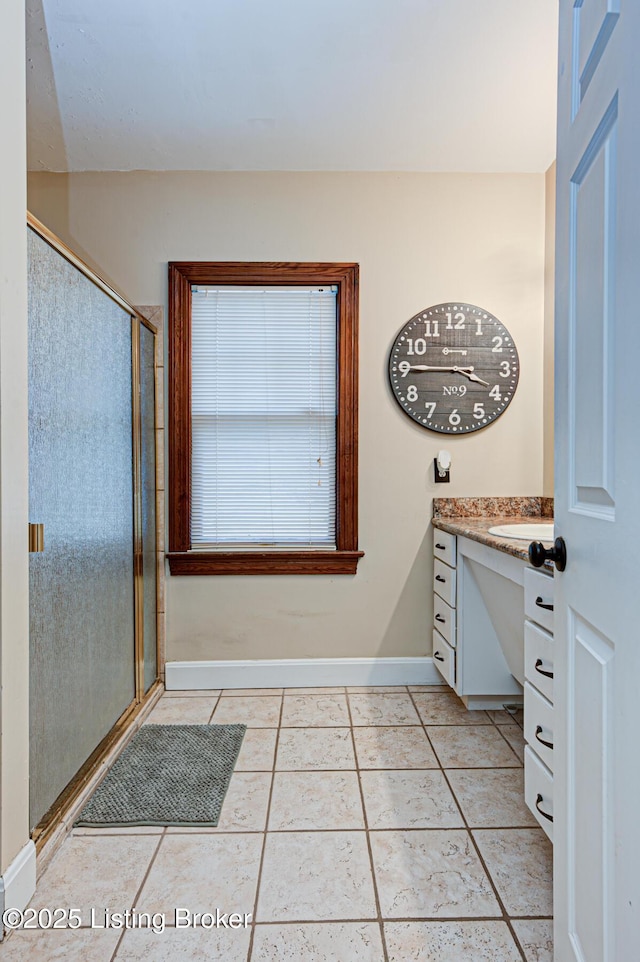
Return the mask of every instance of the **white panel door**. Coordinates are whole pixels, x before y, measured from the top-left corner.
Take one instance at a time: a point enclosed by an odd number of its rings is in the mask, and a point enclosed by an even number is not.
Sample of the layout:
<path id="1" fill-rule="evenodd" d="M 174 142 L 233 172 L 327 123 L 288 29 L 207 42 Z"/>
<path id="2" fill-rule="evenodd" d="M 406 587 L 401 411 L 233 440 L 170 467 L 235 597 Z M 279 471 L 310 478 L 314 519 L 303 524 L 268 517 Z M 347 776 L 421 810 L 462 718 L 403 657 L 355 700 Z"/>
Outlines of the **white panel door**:
<path id="1" fill-rule="evenodd" d="M 640 955 L 640 763 L 637 741 L 640 730 L 640 580 L 638 559 L 640 541 L 640 0 L 560 0 L 559 112 L 558 121 L 556 288 L 556 531 L 567 541 L 567 570 L 556 575 L 555 622 L 555 702 L 556 754 L 554 816 L 555 962 L 634 962 Z"/>

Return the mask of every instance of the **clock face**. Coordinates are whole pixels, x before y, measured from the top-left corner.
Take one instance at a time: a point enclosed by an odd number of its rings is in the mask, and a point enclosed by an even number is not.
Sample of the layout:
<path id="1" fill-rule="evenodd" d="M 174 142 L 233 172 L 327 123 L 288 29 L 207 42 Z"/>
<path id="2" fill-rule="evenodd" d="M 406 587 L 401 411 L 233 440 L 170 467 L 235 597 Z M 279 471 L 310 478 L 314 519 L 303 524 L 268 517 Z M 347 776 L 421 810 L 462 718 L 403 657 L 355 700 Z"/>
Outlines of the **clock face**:
<path id="1" fill-rule="evenodd" d="M 514 396 L 519 376 L 519 362 L 516 347 L 507 329 L 495 316 L 479 307 L 459 302 L 449 302 L 430 307 L 413 316 L 398 333 L 392 348 L 389 361 L 389 379 L 394 396 L 406 414 L 425 429 L 451 435 L 462 435 L 483 429 L 498 418 L 505 410 Z"/>

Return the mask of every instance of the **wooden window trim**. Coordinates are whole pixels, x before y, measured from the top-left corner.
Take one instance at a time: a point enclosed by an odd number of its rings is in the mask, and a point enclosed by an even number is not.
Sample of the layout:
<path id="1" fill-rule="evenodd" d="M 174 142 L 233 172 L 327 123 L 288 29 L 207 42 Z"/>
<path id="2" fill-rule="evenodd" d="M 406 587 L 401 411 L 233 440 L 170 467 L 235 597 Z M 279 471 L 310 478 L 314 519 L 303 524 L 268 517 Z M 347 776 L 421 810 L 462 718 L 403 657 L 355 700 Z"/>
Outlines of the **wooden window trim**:
<path id="1" fill-rule="evenodd" d="M 169 268 L 169 550 L 167 554 L 172 575 L 243 574 L 355 574 L 358 560 L 364 553 L 358 549 L 357 519 L 358 515 L 357 436 L 358 406 L 358 265 L 352 263 L 208 262 L 170 262 Z M 338 353 L 336 459 L 336 549 L 252 551 L 247 550 L 211 552 L 192 548 L 190 536 L 191 494 L 191 286 L 198 285 L 337 285 Z"/>

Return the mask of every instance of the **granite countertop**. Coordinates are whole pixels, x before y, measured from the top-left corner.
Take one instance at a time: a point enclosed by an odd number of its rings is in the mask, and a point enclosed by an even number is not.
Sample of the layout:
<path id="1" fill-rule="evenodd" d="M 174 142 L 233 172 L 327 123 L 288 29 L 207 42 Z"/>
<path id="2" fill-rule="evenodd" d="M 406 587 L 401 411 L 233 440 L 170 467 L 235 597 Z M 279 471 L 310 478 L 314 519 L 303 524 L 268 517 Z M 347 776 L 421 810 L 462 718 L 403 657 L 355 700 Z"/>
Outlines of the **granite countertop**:
<path id="1" fill-rule="evenodd" d="M 528 561 L 528 548 L 530 542 L 500 537 L 488 533 L 489 528 L 502 524 L 531 523 L 537 520 L 548 522 L 553 521 L 553 499 L 536 497 L 515 497 L 513 498 L 435 498 L 433 504 L 433 514 L 432 523 L 434 527 L 458 536 L 462 536 L 502 551 L 522 560 Z M 553 571 L 552 562 L 546 562 L 544 566 L 547 570 Z"/>

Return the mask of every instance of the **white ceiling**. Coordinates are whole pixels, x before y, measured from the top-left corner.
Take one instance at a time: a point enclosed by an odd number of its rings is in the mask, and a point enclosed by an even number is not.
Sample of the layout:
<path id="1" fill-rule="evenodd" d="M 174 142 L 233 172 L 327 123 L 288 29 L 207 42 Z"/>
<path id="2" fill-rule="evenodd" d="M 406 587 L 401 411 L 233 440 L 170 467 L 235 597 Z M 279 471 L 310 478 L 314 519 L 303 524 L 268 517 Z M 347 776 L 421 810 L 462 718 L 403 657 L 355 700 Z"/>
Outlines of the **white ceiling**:
<path id="1" fill-rule="evenodd" d="M 555 156 L 555 97 L 558 0 L 27 0 L 29 169 L 41 170 L 319 170 L 543 172 Z"/>

